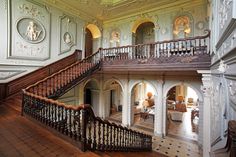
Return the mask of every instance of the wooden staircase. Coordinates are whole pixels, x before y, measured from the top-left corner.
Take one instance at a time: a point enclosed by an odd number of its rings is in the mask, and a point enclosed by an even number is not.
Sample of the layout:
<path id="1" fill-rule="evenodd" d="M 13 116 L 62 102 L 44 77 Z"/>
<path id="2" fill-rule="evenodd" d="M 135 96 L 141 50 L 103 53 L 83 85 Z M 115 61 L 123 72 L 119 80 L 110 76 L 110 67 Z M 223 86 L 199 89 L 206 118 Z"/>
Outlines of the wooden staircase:
<path id="1" fill-rule="evenodd" d="M 40 81 L 39 81 L 23 90 L 22 115 L 25 114 L 43 123 L 64 135 L 77 144 L 82 151 L 91 150 L 126 152 L 137 151 L 152 151 L 152 136 L 135 131 L 123 126 L 114 124 L 95 116 L 93 111 L 89 105 L 80 105 L 76 107 L 56 101 L 56 99 L 75 86 L 93 73 L 101 68 L 101 59 L 99 50 L 98 52 L 63 69 Z"/>
<path id="2" fill-rule="evenodd" d="M 78 148 L 62 139 L 51 132 L 51 130 L 45 129 L 45 127 L 20 115 L 21 111 L 22 93 L 18 93 L 0 102 L 0 136 L 1 140 L 0 145 L 0 156 L 3 157 L 15 156 L 16 157 L 37 157 L 46 156 L 75 157 L 77 156 L 82 157 L 122 157 L 126 156 L 133 157 L 143 157 L 147 156 L 154 157 L 161 157 L 165 156 L 155 152 L 105 152 L 97 151 L 93 152 L 89 151 L 83 152 Z"/>

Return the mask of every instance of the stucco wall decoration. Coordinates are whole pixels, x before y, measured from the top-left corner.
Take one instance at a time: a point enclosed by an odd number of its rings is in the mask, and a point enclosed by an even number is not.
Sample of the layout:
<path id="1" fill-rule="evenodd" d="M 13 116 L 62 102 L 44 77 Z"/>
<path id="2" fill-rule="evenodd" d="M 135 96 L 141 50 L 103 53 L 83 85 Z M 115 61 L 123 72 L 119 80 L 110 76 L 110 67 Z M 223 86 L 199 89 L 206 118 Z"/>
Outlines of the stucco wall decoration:
<path id="1" fill-rule="evenodd" d="M 76 45 L 77 40 L 76 36 L 77 32 L 77 24 L 74 19 L 75 18 L 65 15 L 64 15 L 60 17 L 60 49 L 60 54 L 66 53 L 66 52 L 70 51 L 73 46 Z"/>
<path id="2" fill-rule="evenodd" d="M 36 60 L 45 60 L 49 59 L 50 55 L 50 32 L 51 18 L 51 14 L 45 5 L 40 4 L 34 1 L 28 0 L 19 0 L 14 2 L 10 0 L 9 3 L 9 12 L 10 10 L 9 19 L 9 25 L 11 25 L 11 29 L 9 41 L 9 50 L 8 58 L 13 59 Z"/>
<path id="3" fill-rule="evenodd" d="M 229 83 L 228 87 L 229 91 L 229 96 L 232 106 L 232 107 L 236 112 L 236 81 L 232 81 L 232 79 Z"/>
<path id="4" fill-rule="evenodd" d="M 33 43 L 38 43 L 42 41 L 45 37 L 45 30 L 42 24 L 38 21 L 34 19 L 26 18 L 21 18 L 17 23 L 17 30 L 21 37 L 28 42 Z"/>
<path id="5" fill-rule="evenodd" d="M 0 70 L 0 80 L 8 79 L 9 78 L 19 74 L 25 71 L 26 70 Z"/>

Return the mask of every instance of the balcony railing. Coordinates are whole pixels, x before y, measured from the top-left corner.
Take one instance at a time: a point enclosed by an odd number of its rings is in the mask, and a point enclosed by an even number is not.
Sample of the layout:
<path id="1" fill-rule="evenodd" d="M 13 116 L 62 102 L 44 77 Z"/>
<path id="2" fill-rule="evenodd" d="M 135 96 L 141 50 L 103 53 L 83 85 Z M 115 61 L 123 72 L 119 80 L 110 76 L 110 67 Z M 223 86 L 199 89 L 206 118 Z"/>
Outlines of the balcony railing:
<path id="1" fill-rule="evenodd" d="M 151 59 L 157 59 L 164 58 L 179 57 L 196 56 L 203 55 L 205 54 L 210 55 L 210 49 L 209 51 L 210 41 L 210 31 L 206 29 L 206 35 L 202 36 L 198 36 L 190 38 L 178 39 L 176 40 L 160 41 L 153 43 L 146 44 L 132 45 L 125 46 L 100 49 L 101 56 L 103 60 L 103 61 L 126 60 L 130 60 Z"/>
<path id="2" fill-rule="evenodd" d="M 101 57 L 100 53 L 98 52 L 86 58 L 69 66 L 38 82 L 30 86 L 23 90 L 22 115 L 26 114 L 45 124 L 77 142 L 79 147 L 84 151 L 87 150 L 116 151 L 150 151 L 152 148 L 152 136 L 144 134 L 110 122 L 101 119 L 95 116 L 93 111 L 89 105 L 80 105 L 76 107 L 59 102 L 55 100 L 60 96 L 96 71 L 100 69 Z"/>

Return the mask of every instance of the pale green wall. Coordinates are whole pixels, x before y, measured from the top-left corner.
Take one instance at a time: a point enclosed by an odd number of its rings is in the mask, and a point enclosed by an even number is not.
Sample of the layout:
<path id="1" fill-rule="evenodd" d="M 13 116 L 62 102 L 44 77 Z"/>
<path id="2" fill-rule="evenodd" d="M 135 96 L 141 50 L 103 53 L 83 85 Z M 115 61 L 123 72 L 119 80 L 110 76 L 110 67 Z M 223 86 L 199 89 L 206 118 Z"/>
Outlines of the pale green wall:
<path id="1" fill-rule="evenodd" d="M 2 0 L 0 3 L 0 82 L 7 82 L 32 71 L 38 68 L 46 65 L 56 61 L 69 55 L 73 53 L 75 49 L 84 49 L 84 26 L 86 22 L 79 18 L 57 9 L 51 6 L 38 3 L 42 1 L 22 0 Z M 43 40 L 34 40 L 32 41 L 27 38 L 26 32 L 30 21 L 34 21 L 37 25 L 36 30 L 40 31 L 41 39 Z M 63 37 L 66 32 L 70 33 L 72 38 L 71 43 L 65 43 Z"/>
<path id="2" fill-rule="evenodd" d="M 121 39 L 120 45 L 122 46 L 132 44 L 132 29 L 135 24 L 136 21 L 143 19 L 149 19 L 154 23 L 155 27 L 155 41 L 169 40 L 173 39 L 173 22 L 176 17 L 182 15 L 188 15 L 193 18 L 192 19 L 191 23 L 193 28 L 192 33 L 193 36 L 202 35 L 204 34 L 204 29 L 208 29 L 207 4 L 200 4 L 196 6 L 191 6 L 191 4 L 187 5 L 189 6 L 184 7 L 180 6 L 172 8 L 166 9 L 162 9 L 146 13 L 145 14 L 135 15 L 121 19 L 116 20 L 108 21 L 104 23 L 103 32 L 103 47 L 110 47 L 109 40 L 110 42 L 111 33 L 113 30 L 120 29 Z M 198 26 L 199 22 L 204 24 L 204 28 L 199 29 Z"/>

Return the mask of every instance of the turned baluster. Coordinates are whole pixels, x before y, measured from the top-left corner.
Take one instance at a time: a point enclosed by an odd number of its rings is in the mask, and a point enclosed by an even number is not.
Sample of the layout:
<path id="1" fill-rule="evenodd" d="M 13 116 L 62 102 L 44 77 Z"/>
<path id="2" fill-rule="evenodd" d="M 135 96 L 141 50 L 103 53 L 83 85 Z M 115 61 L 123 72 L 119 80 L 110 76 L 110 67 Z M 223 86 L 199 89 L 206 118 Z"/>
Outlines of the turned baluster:
<path id="1" fill-rule="evenodd" d="M 50 113 L 49 108 L 49 104 L 50 103 L 46 102 L 46 125 L 49 125 L 49 111 Z"/>
<path id="2" fill-rule="evenodd" d="M 45 97 L 49 96 L 48 95 L 48 84 L 47 80 L 43 81 L 45 82 Z"/>
<path id="3" fill-rule="evenodd" d="M 96 121 L 97 123 L 96 119 L 94 119 L 93 124 L 93 149 L 96 150 L 97 149 L 96 146 L 97 145 L 96 134 L 97 133 L 96 130 Z"/>
<path id="4" fill-rule="evenodd" d="M 73 133 L 72 132 L 72 110 L 70 109 L 68 109 L 69 123 L 68 128 L 69 126 L 68 130 L 70 138 L 71 136 L 72 138 Z"/>
<path id="5" fill-rule="evenodd" d="M 92 123 L 91 117 L 88 117 L 87 121 L 88 131 L 88 136 L 87 141 L 88 149 L 91 149 L 92 147 L 92 137 L 91 139 L 92 135 L 91 137 L 91 129 L 92 131 L 91 127 Z"/>
<path id="6" fill-rule="evenodd" d="M 110 132 L 108 123 L 107 123 L 105 128 L 106 132 L 106 145 L 105 149 L 108 150 L 109 148 L 109 138 L 110 140 L 109 136 Z"/>
<path id="7" fill-rule="evenodd" d="M 101 150 L 101 125 L 100 127 L 101 124 L 99 120 L 98 123 L 98 150 Z"/>
<path id="8" fill-rule="evenodd" d="M 61 89 L 64 85 L 65 81 L 63 80 L 65 80 L 64 71 L 61 71 L 60 76 L 60 87 Z"/>
<path id="9" fill-rule="evenodd" d="M 105 141 L 106 143 L 105 139 L 105 135 L 106 137 L 105 132 L 105 123 L 102 123 L 102 136 L 103 134 L 102 139 L 103 143 L 102 144 L 102 149 L 104 152 L 105 148 Z"/>
<path id="10" fill-rule="evenodd" d="M 73 80 L 76 79 L 77 70 L 76 69 L 76 65 L 73 65 Z"/>
<path id="11" fill-rule="evenodd" d="M 78 126 L 77 130 L 78 136 L 78 140 L 81 141 L 81 118 L 82 120 L 81 115 L 81 110 L 79 110 L 78 113 Z"/>
<path id="12" fill-rule="evenodd" d="M 40 108 L 38 115 L 39 119 L 38 117 L 39 121 L 43 122 L 42 121 L 42 108 L 43 104 L 41 99 L 38 99 L 38 101 Z"/>
<path id="13" fill-rule="evenodd" d="M 110 136 L 109 141 L 110 139 L 109 145 L 109 149 L 112 150 L 112 143 L 113 131 L 113 127 L 114 126 L 110 125 L 110 135 L 109 133 Z"/>
<path id="14" fill-rule="evenodd" d="M 125 150 L 125 140 L 126 136 L 125 133 L 125 129 L 121 129 L 121 139 L 122 137 L 121 144 L 121 149 L 124 150 Z"/>
<path id="15" fill-rule="evenodd" d="M 68 126 L 69 128 L 68 121 L 69 121 L 68 114 L 68 110 L 70 109 L 64 108 L 65 116 L 65 123 L 64 132 L 67 136 L 69 133 L 69 132 L 68 128 L 69 130 Z"/>
<path id="16" fill-rule="evenodd" d="M 57 104 L 55 103 L 53 103 L 53 128 L 56 129 L 57 129 L 56 121 L 57 117 Z"/>
<path id="17" fill-rule="evenodd" d="M 76 124 L 75 117 L 78 115 L 76 113 L 79 111 L 73 110 L 72 111 L 73 117 L 72 115 L 73 118 L 72 123 L 73 121 L 72 130 L 72 138 L 75 140 L 77 140 L 77 133 L 76 130 L 77 132 L 76 128 Z"/>
<path id="18" fill-rule="evenodd" d="M 51 103 L 47 103 L 49 104 L 49 126 L 52 127 L 52 104 Z"/>
<path id="19" fill-rule="evenodd" d="M 86 135 L 87 129 L 87 121 L 88 123 L 87 117 L 88 119 L 87 114 L 87 112 L 84 108 L 82 111 L 82 118 L 81 133 L 81 138 L 82 146 L 81 150 L 84 151 L 88 150 L 87 149 L 86 145 L 87 147 L 87 139 Z"/>
<path id="20" fill-rule="evenodd" d="M 64 124 L 63 124 L 65 119 L 64 118 L 64 107 L 62 106 L 60 106 L 60 111 L 61 115 L 60 113 L 60 118 L 58 122 L 60 126 L 60 132 L 63 133 L 64 131 Z"/>
<path id="21" fill-rule="evenodd" d="M 117 150 L 120 150 L 120 140 L 121 142 L 120 137 L 119 133 L 120 134 L 119 126 L 117 126 L 117 139 L 116 137 L 117 143 Z"/>
<path id="22" fill-rule="evenodd" d="M 112 140 L 113 138 L 112 143 L 112 149 L 115 150 L 116 150 L 116 127 L 117 126 L 113 125 L 113 133 Z"/>
<path id="23" fill-rule="evenodd" d="M 116 151 L 117 149 L 117 127 L 118 126 L 114 125 L 114 129 L 113 142 L 113 150 Z"/>

